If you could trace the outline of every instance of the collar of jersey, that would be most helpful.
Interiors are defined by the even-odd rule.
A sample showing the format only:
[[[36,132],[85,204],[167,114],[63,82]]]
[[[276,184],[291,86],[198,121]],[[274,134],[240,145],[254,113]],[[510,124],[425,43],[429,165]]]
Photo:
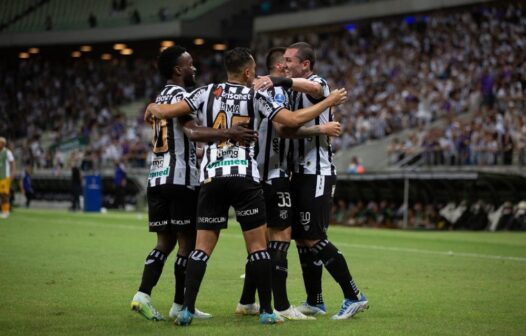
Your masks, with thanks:
[[[228,81],[224,83],[226,84],[240,86],[247,87],[247,86],[242,84],[230,82]]]

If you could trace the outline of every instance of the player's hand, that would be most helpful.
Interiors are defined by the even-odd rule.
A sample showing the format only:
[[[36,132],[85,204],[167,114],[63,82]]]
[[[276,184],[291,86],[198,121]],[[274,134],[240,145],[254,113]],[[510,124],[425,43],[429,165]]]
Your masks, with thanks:
[[[331,137],[336,137],[340,136],[342,131],[341,124],[338,122],[333,121],[320,125],[321,131],[324,134]]]
[[[161,110],[160,104],[152,103],[150,103],[147,108],[147,112],[154,117],[158,119],[164,119],[164,117]]]
[[[270,88],[273,87],[273,83],[269,76],[257,76],[259,77],[254,80],[253,84],[255,91],[261,90],[265,90]]]
[[[345,88],[340,88],[342,89],[337,89],[332,91],[331,94],[326,98],[328,99],[331,106],[335,106],[339,105],[343,103],[347,100],[347,92]]]
[[[240,123],[233,126],[229,130],[229,137],[232,142],[238,142],[242,144],[245,143],[250,143],[258,140],[258,133],[254,130],[249,128],[249,122],[243,122],[245,123]]]
[[[154,121],[153,118],[154,117],[150,108],[151,105],[155,105],[153,104],[149,104],[144,114],[144,121],[149,124],[153,124]]]

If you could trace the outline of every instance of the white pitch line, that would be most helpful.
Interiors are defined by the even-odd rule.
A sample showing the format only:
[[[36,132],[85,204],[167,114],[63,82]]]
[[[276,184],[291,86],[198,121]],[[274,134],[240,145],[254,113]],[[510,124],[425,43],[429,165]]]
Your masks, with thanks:
[[[357,244],[338,241],[336,245],[354,248],[358,248],[375,250],[414,253],[419,254],[425,254],[432,255],[465,257],[496,260],[508,260],[513,261],[526,262],[526,257],[504,256],[462,252],[446,251],[439,251],[425,250],[413,248],[391,247],[389,246],[375,245]],[[98,222],[83,221],[75,223],[75,225],[79,225],[104,228],[115,228],[133,230],[139,230],[147,232],[147,227],[127,225],[125,224],[106,224]],[[48,219],[47,218],[38,220],[47,220],[50,222],[58,224],[72,225],[71,221],[67,220]],[[239,238],[243,237],[241,233],[236,234],[232,233],[226,233],[222,232],[219,236],[223,236]]]
[[[449,251],[438,251],[424,250],[412,248],[391,247],[387,246],[374,245],[356,244],[341,242],[339,242],[338,245],[342,245],[350,247],[368,249],[380,250],[389,251],[404,252],[422,254],[426,254],[446,256],[454,256],[467,257],[487,259],[498,260],[506,260],[526,262],[526,257],[503,256],[495,255],[490,255],[474,253],[459,252]]]

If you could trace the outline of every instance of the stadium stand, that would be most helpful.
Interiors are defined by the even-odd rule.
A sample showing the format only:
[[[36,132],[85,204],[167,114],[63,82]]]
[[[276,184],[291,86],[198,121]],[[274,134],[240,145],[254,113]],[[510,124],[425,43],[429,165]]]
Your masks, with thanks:
[[[347,133],[333,142],[343,164],[338,167],[341,175],[353,156],[361,158],[363,166],[354,159],[349,175],[337,182],[341,193],[335,205],[335,221],[343,224],[421,228],[476,228],[466,224],[459,224],[447,212],[448,200],[453,198],[455,214],[464,200],[468,209],[481,199],[489,207],[487,228],[517,228],[521,225],[495,225],[496,210],[509,212],[508,200],[517,213],[521,201],[526,198],[519,187],[524,181],[524,174],[511,175],[511,182],[495,170],[477,175],[476,180],[485,187],[475,188],[466,174],[473,171],[447,170],[440,183],[424,174],[411,173],[408,209],[404,219],[404,178],[378,176],[373,170],[400,171],[407,167],[412,169],[446,165],[508,165],[524,165],[526,158],[526,120],[524,116],[526,89],[525,17],[523,3],[504,2],[392,17],[357,21],[350,25],[334,24],[324,27],[257,35],[253,41],[258,57],[259,73],[263,73],[263,56],[269,47],[304,39],[316,46],[318,53],[316,71],[329,79],[332,87],[346,86],[350,93],[349,102],[335,111],[337,119],[344,124]],[[107,169],[116,160],[125,158],[128,167],[141,169],[136,176],[144,176],[150,132],[142,124],[139,112],[160,86],[152,56],[133,55],[125,59],[119,56],[109,62],[99,60],[100,53],[69,60],[53,60],[43,54],[11,64],[0,63],[4,77],[0,85],[0,132],[14,140],[15,158],[44,170],[46,176],[62,177],[72,164],[80,164],[86,171]],[[1,22],[7,22],[21,13],[25,13],[7,27],[7,31],[45,31],[47,16],[52,18],[52,30],[87,29],[89,13],[97,17],[97,27],[132,26],[130,15],[137,9],[142,23],[178,19],[190,19],[212,10],[224,0],[170,2],[162,0],[126,2],[125,9],[116,9],[110,0],[89,2],[52,0],[42,2],[25,0],[11,3]],[[198,72],[201,83],[219,80],[221,65],[220,51],[199,56]],[[300,9],[314,9],[353,1],[311,1],[302,5]],[[130,113],[124,112],[123,104],[135,103]],[[473,194],[462,194],[451,191],[473,189]],[[388,211],[390,221],[382,220],[379,214]],[[279,2],[270,1],[276,11]],[[27,7],[40,4],[27,13]],[[245,15],[241,10],[235,18]]]
[[[96,19],[96,27],[115,27],[141,23],[145,24],[178,19],[192,19],[211,9],[225,2],[225,0],[184,0],[179,1],[161,0],[146,1],[100,0],[87,1],[77,0],[56,0],[34,1],[27,0],[18,2],[10,2],[9,12],[2,13],[6,19],[10,17],[10,13],[17,13],[37,2],[41,5],[14,22],[5,25],[4,32],[20,32],[50,30],[72,30],[85,29],[90,27],[89,19],[92,14]],[[7,19],[0,22],[9,22]]]

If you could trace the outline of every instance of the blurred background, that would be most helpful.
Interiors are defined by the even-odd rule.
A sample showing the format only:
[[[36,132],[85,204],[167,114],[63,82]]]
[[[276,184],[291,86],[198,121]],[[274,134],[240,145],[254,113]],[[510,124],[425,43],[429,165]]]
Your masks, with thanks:
[[[335,119],[342,123],[345,134],[332,140],[339,177],[335,196],[332,222],[343,225],[422,229],[526,230],[526,1],[411,0],[243,0],[134,0],[19,0],[0,3],[0,136],[6,137],[16,159],[19,182],[29,175],[34,193],[30,206],[78,209],[72,203],[72,184],[77,175],[100,177],[100,204],[105,208],[143,209],[152,130],[142,122],[143,111],[164,85],[156,71],[156,58],[161,50],[174,44],[186,47],[194,57],[199,85],[226,79],[222,64],[222,52],[238,45],[254,49],[259,74],[265,74],[264,61],[267,49],[306,40],[318,51],[315,72],[328,79],[331,87],[347,87],[349,102],[334,110]],[[25,207],[27,198],[19,192],[24,183],[13,183],[13,204]],[[120,202],[117,190],[122,177],[127,181],[124,200]]]

